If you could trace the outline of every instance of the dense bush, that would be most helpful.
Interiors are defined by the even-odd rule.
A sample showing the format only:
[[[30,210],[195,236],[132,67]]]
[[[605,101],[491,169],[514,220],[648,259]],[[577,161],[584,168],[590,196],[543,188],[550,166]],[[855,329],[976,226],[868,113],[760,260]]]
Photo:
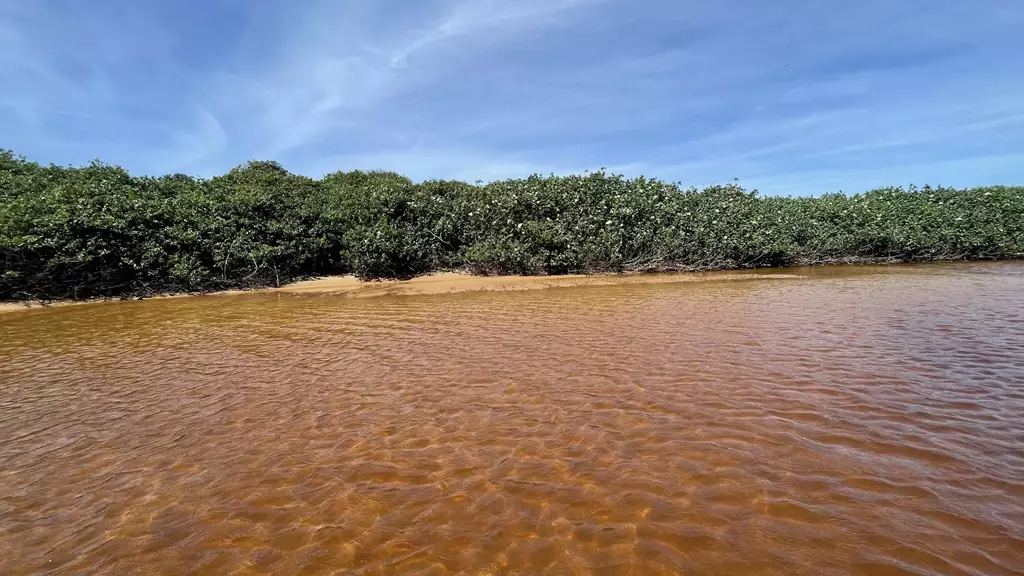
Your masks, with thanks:
[[[439,270],[461,269],[480,274],[539,274],[685,270],[852,262],[1006,258],[1024,257],[1024,191],[1023,187],[883,189],[852,196],[832,194],[814,198],[760,197],[737,186],[715,186],[699,191],[644,178],[629,179],[604,173],[562,177],[531,177],[476,186],[454,181],[415,182],[392,172],[338,172],[317,180],[291,174],[274,162],[252,162],[209,180],[187,176],[135,177],[120,168],[96,162],[81,168],[42,166],[0,150],[0,300],[135,296],[276,285],[303,277],[351,272],[364,279],[403,278]]]

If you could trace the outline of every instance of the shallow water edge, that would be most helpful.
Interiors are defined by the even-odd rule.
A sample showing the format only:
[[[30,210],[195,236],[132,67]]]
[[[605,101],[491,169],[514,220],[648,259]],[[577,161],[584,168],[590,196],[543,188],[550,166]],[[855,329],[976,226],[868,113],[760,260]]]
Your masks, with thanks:
[[[155,299],[271,293],[336,295],[356,297],[423,295],[483,291],[513,291],[571,287],[692,282],[711,282],[762,279],[792,279],[823,275],[830,276],[840,271],[856,271],[866,273],[875,273],[886,270],[901,270],[910,267],[929,267],[954,265],[965,261],[933,261],[917,263],[882,261],[874,258],[856,262],[826,263],[803,266],[671,272],[637,272],[531,276],[511,275],[489,276],[475,275],[462,272],[439,272],[402,280],[364,281],[350,275],[327,276],[293,282],[277,287],[226,290],[213,292],[157,294],[143,298],[116,298],[46,301],[0,301],[0,314],[59,306],[120,302]],[[979,263],[1013,262],[1013,260],[979,261]]]
[[[594,275],[506,276],[483,276],[454,272],[437,273],[404,280],[364,281],[350,275],[324,277],[294,282],[275,288],[237,289],[205,293],[183,293],[161,294],[143,298],[68,300],[50,301],[0,302],[0,313],[21,311],[48,307],[157,299],[212,296],[216,297],[266,293],[340,295],[354,297],[368,297],[392,295],[422,295],[480,291],[511,291],[584,286],[602,286],[624,284],[648,284],[745,280],[769,278],[801,278],[806,276],[793,271],[796,269],[766,268],[754,270],[728,270],[705,272],[600,274]]]

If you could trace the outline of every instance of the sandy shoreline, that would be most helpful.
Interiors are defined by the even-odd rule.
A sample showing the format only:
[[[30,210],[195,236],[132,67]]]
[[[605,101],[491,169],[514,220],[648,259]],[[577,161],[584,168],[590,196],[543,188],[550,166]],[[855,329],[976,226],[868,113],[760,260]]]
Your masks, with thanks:
[[[331,277],[299,282],[273,290],[280,293],[305,294],[346,295],[356,297],[370,297],[392,295],[417,295],[440,294],[475,291],[517,291],[565,287],[696,282],[742,280],[761,278],[803,278],[801,275],[789,273],[756,273],[748,271],[720,271],[716,272],[686,273],[640,273],[593,275],[521,276],[478,276],[456,273],[440,273],[401,281],[363,282],[349,276]]]
[[[249,290],[233,290],[200,294],[174,294],[153,296],[149,298],[181,298],[199,296],[225,296],[267,293],[303,295],[336,295],[350,297],[368,297],[441,294],[480,291],[513,291],[582,286],[601,286],[627,284],[650,284],[746,280],[755,279],[791,279],[805,277],[798,274],[781,272],[776,269],[763,269],[759,271],[735,271],[660,273],[637,273],[594,275],[520,276],[477,276],[453,272],[431,274],[407,280],[379,281],[362,281],[352,276],[332,276],[292,283],[281,287]],[[117,299],[97,299],[80,301],[30,302],[0,302],[0,313],[59,306],[122,301]]]

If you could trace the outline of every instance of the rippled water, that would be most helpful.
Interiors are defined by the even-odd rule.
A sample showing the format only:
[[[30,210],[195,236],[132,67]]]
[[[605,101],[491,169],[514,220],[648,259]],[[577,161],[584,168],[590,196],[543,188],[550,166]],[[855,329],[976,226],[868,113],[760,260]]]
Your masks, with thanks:
[[[522,292],[358,299],[318,296],[255,295],[157,300],[35,310],[0,315],[0,574],[866,574],[1020,574],[1024,566],[1024,263],[906,267],[798,270],[809,278],[559,289]]]

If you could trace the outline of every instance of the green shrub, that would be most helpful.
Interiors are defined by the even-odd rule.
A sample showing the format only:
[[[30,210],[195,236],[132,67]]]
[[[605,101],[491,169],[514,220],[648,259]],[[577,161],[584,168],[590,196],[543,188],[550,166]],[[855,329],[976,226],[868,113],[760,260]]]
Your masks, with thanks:
[[[449,180],[417,183],[392,172],[338,172],[317,180],[291,174],[274,162],[251,162],[210,180],[187,176],[135,177],[120,168],[96,162],[83,167],[43,166],[0,150],[0,300],[143,296],[166,292],[198,292],[240,287],[272,286],[304,277],[351,272],[364,279],[405,278],[434,271],[458,269],[480,274],[542,274],[693,270],[849,262],[1016,258],[1024,256],[1024,188],[1003,186],[960,190],[945,188],[886,188],[852,196],[830,194],[814,198],[762,197],[733,185],[684,190],[657,180],[596,173],[562,177],[533,176],[478,186]]]

